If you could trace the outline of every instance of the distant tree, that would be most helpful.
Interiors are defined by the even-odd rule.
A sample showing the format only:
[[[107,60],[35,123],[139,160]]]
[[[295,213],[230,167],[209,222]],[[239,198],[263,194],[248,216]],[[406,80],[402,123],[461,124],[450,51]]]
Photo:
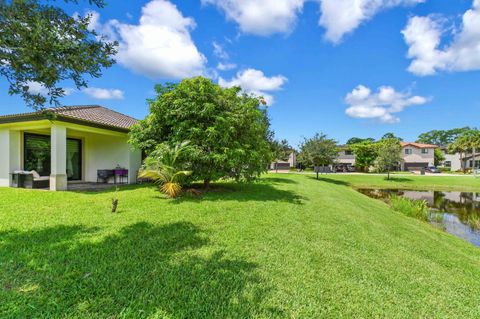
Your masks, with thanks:
[[[377,143],[374,143],[368,140],[355,144],[351,145],[352,150],[355,155],[355,167],[363,171],[367,171],[375,162],[378,156]]]
[[[289,157],[293,150],[293,149],[290,145],[286,139],[284,139],[280,141],[276,140],[271,141],[271,145],[272,151],[274,157],[275,165],[275,170],[278,171],[277,167],[278,165],[278,161],[284,161],[288,160]]]
[[[444,160],[445,162],[445,157],[442,151],[438,148],[437,147],[434,151],[434,165],[436,166],[440,165]]]
[[[416,142],[419,143],[431,144],[441,146],[446,146],[454,142],[456,138],[465,132],[471,130],[468,126],[463,128],[459,128],[448,130],[434,130],[424,133],[420,134]]]
[[[366,141],[370,142],[374,142],[376,140],[372,138],[364,138],[352,137],[345,143],[348,145],[356,144],[361,143]]]
[[[241,88],[237,87],[229,88],[223,88],[209,79],[202,77],[197,77],[189,79],[184,79],[178,84],[156,85],[157,97],[149,101],[150,107],[150,114],[131,129],[130,143],[136,147],[145,151],[149,155],[160,144],[164,142],[175,145],[184,141],[189,141],[189,147],[182,153],[192,165],[188,168],[192,171],[190,179],[195,180],[203,180],[206,188],[211,182],[223,178],[233,178],[238,181],[243,180],[249,181],[266,171],[269,164],[273,161],[273,157],[269,140],[271,136],[267,114],[265,109],[258,98],[245,94],[241,94]]]
[[[475,175],[476,173],[476,163],[475,159],[477,154],[477,152],[480,148],[480,131],[475,129],[470,130],[466,131],[459,136],[454,143],[455,143],[457,148],[464,150],[464,152],[471,151],[472,155],[473,166],[472,168]]]
[[[300,147],[300,152],[299,157],[301,161],[310,166],[326,166],[334,164],[338,156],[338,150],[337,143],[334,139],[329,139],[326,134],[321,133],[317,133],[311,138],[305,138]]]
[[[376,162],[377,167],[380,171],[387,172],[387,179],[390,180],[390,172],[393,167],[397,166],[401,160],[401,152],[402,148],[400,143],[397,138],[386,138],[378,142],[378,156]]]
[[[384,134],[381,139],[381,140],[390,139],[395,139],[399,141],[403,141],[403,139],[399,137],[398,137],[393,133],[389,132],[389,133]]]
[[[0,76],[4,77],[9,83],[8,94],[13,95],[20,95],[27,105],[35,109],[43,108],[46,103],[55,105],[59,104],[59,98],[65,95],[65,90],[61,88],[60,83],[65,80],[72,80],[78,89],[88,86],[84,76],[100,77],[102,68],[110,67],[114,62],[113,57],[116,53],[117,43],[106,41],[89,28],[91,16],[81,17],[73,17],[60,8],[52,5],[48,1],[34,0],[0,0]],[[89,0],[88,2],[101,8],[105,6],[104,0]],[[31,91],[32,83],[40,85],[45,92],[40,93]],[[64,0],[63,2],[78,3],[78,0]]]

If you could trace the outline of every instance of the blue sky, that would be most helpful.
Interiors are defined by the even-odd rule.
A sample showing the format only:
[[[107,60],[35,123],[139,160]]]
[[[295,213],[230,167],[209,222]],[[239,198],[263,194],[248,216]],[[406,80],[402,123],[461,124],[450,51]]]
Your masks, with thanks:
[[[83,4],[65,6],[69,13],[85,14],[91,10],[95,10],[92,28],[109,37],[121,41],[121,51],[117,64],[104,72],[102,78],[89,80],[90,90],[81,92],[75,90],[62,100],[63,105],[99,104],[142,119],[148,112],[147,99],[153,97],[153,84],[178,81],[182,77],[203,74],[226,86],[240,84],[248,91],[265,95],[270,103],[269,112],[277,138],[287,138],[294,146],[304,137],[323,132],[343,143],[352,136],[380,138],[385,132],[393,132],[407,140],[414,140],[420,133],[433,129],[447,129],[469,125],[477,127],[480,117],[480,0],[399,0],[357,1],[357,7],[353,7],[354,0],[270,0],[261,2],[250,0],[154,0],[150,1],[116,1],[104,9],[89,7]],[[28,111],[20,98],[7,95],[7,83],[0,79],[0,114]],[[67,88],[73,84],[64,83]]]

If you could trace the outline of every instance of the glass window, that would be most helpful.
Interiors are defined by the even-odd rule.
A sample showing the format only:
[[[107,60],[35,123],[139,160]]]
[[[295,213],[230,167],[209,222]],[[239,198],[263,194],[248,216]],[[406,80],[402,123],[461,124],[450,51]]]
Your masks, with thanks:
[[[40,176],[49,176],[51,171],[51,148],[50,146],[51,140],[49,136],[30,134],[24,134],[24,170],[29,171],[33,170],[37,171]]]
[[[345,150],[345,155],[353,155],[353,152],[350,150]]]
[[[411,155],[412,153],[412,149],[405,149],[405,154],[407,155]]]
[[[425,149],[422,149],[421,153],[424,154],[428,154],[429,152],[429,150],[424,148]]]
[[[68,180],[82,180],[81,153],[82,153],[81,146],[81,140],[73,139],[67,139],[67,174]]]
[[[444,163],[445,167],[450,168],[452,163],[450,162],[452,161],[445,161]]]

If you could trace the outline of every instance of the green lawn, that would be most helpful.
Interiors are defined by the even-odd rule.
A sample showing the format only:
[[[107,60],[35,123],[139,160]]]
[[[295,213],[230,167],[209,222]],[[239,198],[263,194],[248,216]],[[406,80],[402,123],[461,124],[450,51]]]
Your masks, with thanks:
[[[57,193],[8,189],[0,189],[0,318],[318,318],[322,317],[339,318],[475,318],[480,316],[478,297],[480,290],[480,249],[426,224],[392,211],[386,204],[359,194],[346,184],[355,182],[339,176],[316,181],[311,175],[273,174],[252,185],[219,185],[202,199],[190,198],[167,200],[160,197],[153,187],[125,188],[118,193],[120,202],[118,215],[109,212],[112,193]],[[451,181],[473,185],[471,181],[462,178]],[[428,180],[415,180],[411,184],[425,185]],[[435,179],[434,183],[448,186],[449,182]],[[372,183],[382,182],[375,177]]]
[[[391,175],[391,180],[386,179],[387,175],[371,174],[324,174],[319,176],[321,180],[328,182],[336,183],[349,186],[356,188],[394,188],[415,190],[416,189],[440,190],[475,191],[480,191],[480,178],[475,178],[472,176],[457,176],[453,175],[449,176],[427,176],[396,174]],[[310,177],[315,177],[315,174],[305,174]]]

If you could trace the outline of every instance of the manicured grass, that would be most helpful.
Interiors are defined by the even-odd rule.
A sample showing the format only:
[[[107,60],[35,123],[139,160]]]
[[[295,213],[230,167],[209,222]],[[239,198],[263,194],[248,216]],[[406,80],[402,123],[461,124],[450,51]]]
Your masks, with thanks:
[[[321,180],[328,182],[336,183],[349,186],[356,188],[380,188],[407,189],[414,190],[418,189],[425,190],[438,190],[475,191],[480,191],[480,178],[475,178],[471,176],[422,176],[410,174],[411,175],[391,175],[391,180],[387,180],[386,175],[376,174],[324,174],[319,176]],[[315,178],[315,174],[305,174],[311,178]]]
[[[318,181],[308,175],[286,174],[270,174],[254,185],[220,185],[202,198],[162,199],[153,187],[135,187],[119,190],[119,214],[110,214],[111,192],[94,194],[76,193],[57,193],[8,189],[0,189],[0,318],[322,318],[472,318],[479,317],[478,294],[480,290],[480,250],[425,223],[393,211],[386,204],[357,193],[339,176]]]

